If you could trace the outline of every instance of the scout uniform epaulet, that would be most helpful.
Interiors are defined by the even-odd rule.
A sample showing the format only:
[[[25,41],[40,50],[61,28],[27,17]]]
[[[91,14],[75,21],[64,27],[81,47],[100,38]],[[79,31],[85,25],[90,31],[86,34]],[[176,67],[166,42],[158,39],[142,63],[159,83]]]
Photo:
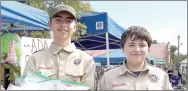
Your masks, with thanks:
[[[41,50],[39,50],[32,53],[33,54],[34,54],[43,50],[45,50],[43,49]]]
[[[117,67],[110,68],[105,71],[106,73],[108,71],[116,68],[119,67],[118,65]],[[120,65],[121,66],[121,65]]]

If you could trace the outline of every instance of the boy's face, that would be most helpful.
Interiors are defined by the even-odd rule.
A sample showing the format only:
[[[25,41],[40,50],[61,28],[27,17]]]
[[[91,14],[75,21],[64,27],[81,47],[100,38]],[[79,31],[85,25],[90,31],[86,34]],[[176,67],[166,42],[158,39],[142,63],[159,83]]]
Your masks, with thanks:
[[[70,13],[66,12],[60,12],[55,15],[54,16],[48,24],[51,30],[53,31],[54,39],[59,40],[65,40],[69,38],[71,38],[71,37],[76,30],[76,23],[73,17]]]
[[[127,61],[128,61],[133,64],[137,65],[143,62],[143,60],[144,62],[147,56],[149,51],[148,44],[145,40],[142,40],[138,39],[132,40],[134,39],[134,35],[132,38],[128,37],[126,41],[124,46],[123,51],[127,59]]]

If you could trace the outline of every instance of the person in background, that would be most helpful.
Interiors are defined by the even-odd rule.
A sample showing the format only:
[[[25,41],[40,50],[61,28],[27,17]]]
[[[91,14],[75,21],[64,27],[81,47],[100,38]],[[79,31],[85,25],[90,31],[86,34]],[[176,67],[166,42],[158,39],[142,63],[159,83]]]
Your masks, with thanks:
[[[169,81],[171,77],[173,73],[173,71],[172,70],[168,70],[168,74],[169,78]],[[170,80],[170,82],[171,82],[171,81]]]
[[[180,87],[181,83],[181,79],[178,73],[178,70],[173,70],[173,73],[171,77],[170,78],[171,83],[173,88],[177,90],[178,88],[179,85]]]

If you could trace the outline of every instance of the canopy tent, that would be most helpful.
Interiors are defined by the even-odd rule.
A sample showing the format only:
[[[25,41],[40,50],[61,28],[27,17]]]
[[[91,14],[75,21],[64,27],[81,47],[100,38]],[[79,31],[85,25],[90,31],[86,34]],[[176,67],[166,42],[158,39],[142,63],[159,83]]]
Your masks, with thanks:
[[[76,46],[80,49],[85,50],[96,50],[107,49],[105,50],[109,51],[109,49],[115,49],[120,48],[120,41],[122,33],[126,30],[121,27],[113,20],[109,17],[108,16],[106,12],[92,12],[90,13],[77,13],[80,15],[80,19],[78,19],[79,22],[84,23],[87,27],[87,31],[86,35],[82,36],[81,37],[81,38],[76,41],[74,41]],[[107,63],[108,67],[110,65],[109,54],[107,51]]]
[[[13,23],[13,25],[11,29],[11,32],[14,33],[18,31],[22,31],[25,32],[22,30],[28,31],[32,31],[41,30],[45,30],[43,28],[35,27],[23,25],[24,24]],[[4,33],[6,30],[8,30],[9,26],[10,28],[10,23],[6,23],[2,22],[3,29],[2,29]]]
[[[125,55],[122,50],[123,49],[110,49],[109,54],[111,55],[109,56],[110,62],[111,65],[117,64],[121,64],[126,58]],[[152,59],[154,63],[155,64],[161,64],[165,63],[165,60],[164,59],[153,56],[150,54],[149,54],[146,59],[148,63],[152,64],[151,61]],[[96,63],[99,63],[106,64],[107,59],[106,54],[105,52],[104,54],[100,55],[94,57]]]
[[[108,40],[109,45],[109,49],[115,49],[120,48],[120,40],[122,33],[126,30],[121,27],[113,20],[109,17],[108,16],[106,12],[94,12],[90,13],[79,13],[80,17],[80,19],[78,19],[79,22],[84,23],[87,27],[87,31],[86,35],[82,36],[79,40],[75,41],[74,41],[76,45],[79,49],[88,50],[96,50],[107,49],[106,43],[107,41]],[[107,38],[108,36],[108,39]]]
[[[160,58],[152,55],[150,54],[148,54],[148,58],[152,59],[154,62],[154,64],[165,64],[165,59],[164,58]]]
[[[110,54],[109,59],[110,59],[110,63],[111,65],[114,64],[121,64],[125,59],[125,55],[123,53],[122,49],[110,49],[109,54]],[[106,64],[107,59],[106,54],[107,53],[97,56],[94,57],[96,63],[99,63]]]
[[[184,59],[184,60],[179,63],[181,64],[187,64],[187,59]]]
[[[12,31],[16,31],[22,29],[22,30],[26,29],[29,30],[38,29],[36,30],[41,29],[47,29],[45,30],[49,29],[48,26],[47,27],[49,17],[47,12],[30,6],[25,4],[20,3],[15,1],[1,1],[1,19],[3,20],[1,20],[3,28],[4,31],[8,26],[8,25],[13,24],[13,26],[17,27],[16,29],[12,28]]]
[[[180,62],[180,66],[179,67],[181,72],[186,74],[187,62],[187,58],[185,59]]]

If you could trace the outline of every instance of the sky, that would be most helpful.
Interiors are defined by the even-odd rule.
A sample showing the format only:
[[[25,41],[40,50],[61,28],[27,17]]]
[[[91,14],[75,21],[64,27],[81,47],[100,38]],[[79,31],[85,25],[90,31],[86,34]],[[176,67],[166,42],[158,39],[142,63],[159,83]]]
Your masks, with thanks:
[[[180,35],[180,43],[182,43],[182,45],[180,45],[180,53],[187,54],[187,2],[185,1],[89,1],[91,6],[94,11],[103,12],[107,12],[109,17],[111,17],[115,22],[121,26],[126,29],[130,26],[134,26],[135,25],[145,27],[151,33],[152,39],[156,40],[160,43],[166,43],[170,42],[171,46],[172,45],[178,46],[178,40],[177,36]]]

